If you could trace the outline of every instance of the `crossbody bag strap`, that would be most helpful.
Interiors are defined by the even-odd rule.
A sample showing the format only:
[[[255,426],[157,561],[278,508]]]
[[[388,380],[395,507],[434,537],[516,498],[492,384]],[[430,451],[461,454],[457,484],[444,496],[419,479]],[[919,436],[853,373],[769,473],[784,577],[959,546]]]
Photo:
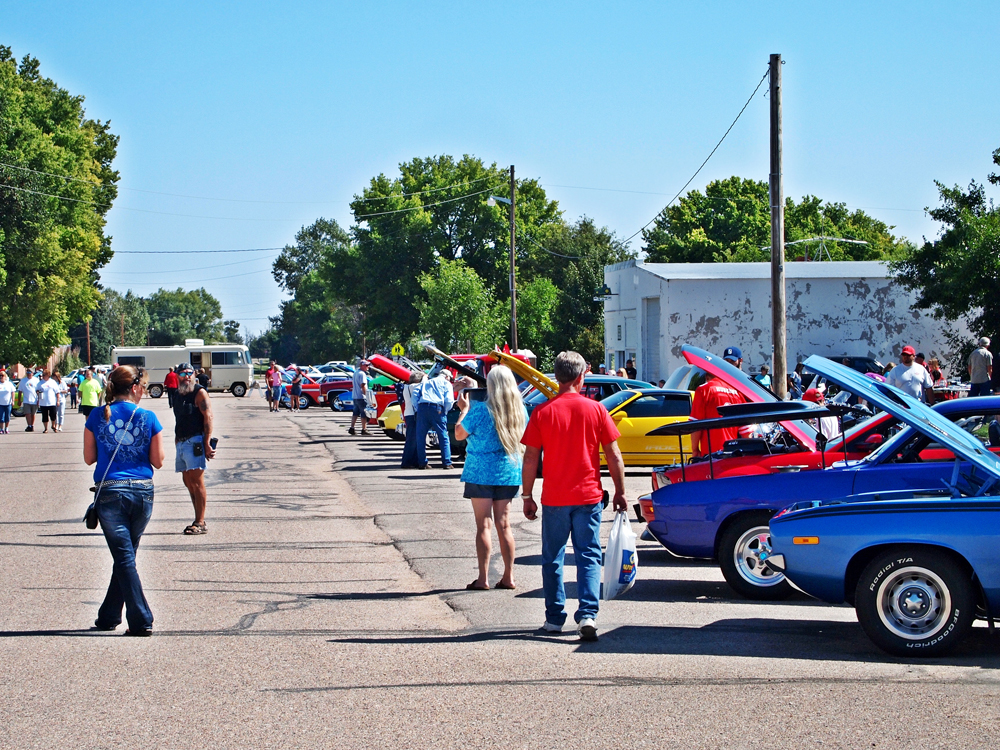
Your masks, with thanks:
[[[116,439],[116,446],[108,463],[101,481],[97,488],[94,502],[96,507],[100,493],[103,488],[102,486],[110,470],[110,468],[121,446],[121,441]],[[125,428],[125,432],[129,431],[134,417],[139,407],[136,405]]]

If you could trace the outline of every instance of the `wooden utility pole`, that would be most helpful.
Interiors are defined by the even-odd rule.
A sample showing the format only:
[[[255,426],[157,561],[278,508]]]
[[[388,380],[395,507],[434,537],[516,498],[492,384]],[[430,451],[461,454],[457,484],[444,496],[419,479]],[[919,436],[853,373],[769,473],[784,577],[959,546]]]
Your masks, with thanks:
[[[769,66],[770,92],[770,173],[769,177],[770,195],[771,234],[772,340],[773,344],[772,389],[779,398],[784,399],[787,391],[786,312],[784,266],[784,218],[782,172],[782,116],[781,93],[781,54],[771,54]]]
[[[511,196],[510,209],[510,274],[511,322],[510,330],[511,348],[514,353],[518,350],[516,302],[515,255],[515,233],[516,229],[515,216],[516,187],[515,178],[515,167],[511,164],[510,171],[510,192]]]
[[[89,367],[92,363],[91,356],[90,331],[89,324],[89,319],[86,323],[86,333],[87,355],[87,363]]]
[[[126,314],[122,313],[120,318],[121,324],[120,322],[121,328],[121,346],[124,347],[125,345],[125,338],[124,327],[125,315]]]

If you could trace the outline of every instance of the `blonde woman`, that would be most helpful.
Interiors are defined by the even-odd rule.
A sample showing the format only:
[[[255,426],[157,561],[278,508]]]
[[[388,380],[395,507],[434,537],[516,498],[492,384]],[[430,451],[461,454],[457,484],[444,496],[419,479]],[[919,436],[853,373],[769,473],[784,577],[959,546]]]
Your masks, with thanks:
[[[496,525],[505,570],[495,588],[514,589],[513,571],[515,544],[509,520],[509,503],[517,494],[521,483],[522,447],[520,441],[527,422],[527,413],[512,372],[506,366],[498,365],[487,375],[487,400],[471,402],[464,384],[459,384],[462,389],[458,399],[460,414],[455,430],[456,439],[467,440],[465,463],[461,478],[465,483],[464,497],[471,499],[477,526],[476,545],[479,571],[477,579],[465,588],[472,590],[489,590],[488,571],[491,554],[491,524]]]

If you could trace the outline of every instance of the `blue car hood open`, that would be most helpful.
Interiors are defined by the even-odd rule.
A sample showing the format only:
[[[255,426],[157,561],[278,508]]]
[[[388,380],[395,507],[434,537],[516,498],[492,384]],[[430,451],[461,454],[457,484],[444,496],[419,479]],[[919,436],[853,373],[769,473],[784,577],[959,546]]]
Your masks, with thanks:
[[[887,384],[876,381],[840,364],[817,355],[812,355],[804,363],[806,367],[824,376],[832,382],[864,398],[950,450],[985,471],[989,477],[1000,479],[1000,460],[974,437],[915,398]]]

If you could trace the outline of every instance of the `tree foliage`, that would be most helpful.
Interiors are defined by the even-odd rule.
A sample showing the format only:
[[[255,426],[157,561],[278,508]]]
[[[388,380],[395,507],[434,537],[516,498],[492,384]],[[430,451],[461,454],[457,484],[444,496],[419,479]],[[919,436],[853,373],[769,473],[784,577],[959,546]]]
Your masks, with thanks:
[[[150,344],[158,346],[183,345],[186,338],[201,338],[207,343],[218,343],[226,340],[223,327],[221,306],[217,299],[203,288],[187,291],[179,288],[175,290],[160,289],[148,298],[147,307],[150,319]]]
[[[90,325],[91,355],[92,363],[110,363],[110,350],[112,346],[146,346],[150,320],[144,299],[128,291],[123,295],[114,290],[105,289],[97,308],[92,314]]]
[[[936,317],[952,322],[964,320],[977,338],[983,335],[990,336],[995,354],[1000,348],[1000,212],[986,197],[983,186],[972,181],[966,190],[958,186],[948,187],[937,181],[941,205],[929,211],[929,215],[944,226],[938,240],[925,242],[902,259],[891,265],[897,279],[905,288],[918,291],[917,308],[931,310]],[[969,343],[952,340],[957,355],[969,347]],[[993,153],[994,164],[1000,165],[1000,148]],[[1000,185],[1000,177],[992,173],[987,179]]]
[[[370,348],[385,347],[398,340],[406,340],[419,330],[421,303],[428,299],[419,279],[425,274],[434,274],[440,262],[460,260],[477,274],[498,300],[506,294],[508,269],[509,221],[505,205],[490,207],[485,201],[489,193],[505,196],[509,193],[509,174],[495,164],[487,166],[479,159],[468,155],[457,161],[449,156],[418,158],[400,165],[399,177],[376,176],[352,204],[355,221],[353,245],[340,247],[320,271],[337,300],[359,307]],[[561,222],[557,204],[547,199],[537,180],[517,181],[517,233],[537,233],[540,227]],[[517,250],[519,260],[527,252],[520,241]]]
[[[104,233],[106,215],[117,195],[118,173],[111,168],[119,138],[110,132],[110,124],[86,118],[82,96],[73,95],[41,74],[39,61],[27,55],[17,64],[9,47],[0,46],[0,321],[0,361],[46,361],[55,346],[66,343],[69,326],[86,318],[100,300],[95,271],[111,258],[110,239]]]
[[[420,318],[420,329],[430,336],[437,348],[452,352],[463,351],[482,352],[492,350],[502,337],[509,320],[501,303],[497,302],[483,279],[461,259],[453,260],[441,260],[434,271],[421,274],[418,281],[427,298],[418,303]]]
[[[642,233],[648,262],[731,262],[768,261],[770,257],[770,216],[768,183],[735,177],[709,182],[704,193],[694,190],[661,212],[651,227]],[[891,234],[893,228],[859,210],[849,211],[845,204],[825,202],[814,196],[805,196],[798,204],[791,198],[785,198],[785,243],[822,236],[865,241],[866,245],[831,242],[824,243],[831,260],[881,260],[899,257],[910,248],[907,242]],[[814,256],[820,246],[810,242],[786,248],[786,257]]]

